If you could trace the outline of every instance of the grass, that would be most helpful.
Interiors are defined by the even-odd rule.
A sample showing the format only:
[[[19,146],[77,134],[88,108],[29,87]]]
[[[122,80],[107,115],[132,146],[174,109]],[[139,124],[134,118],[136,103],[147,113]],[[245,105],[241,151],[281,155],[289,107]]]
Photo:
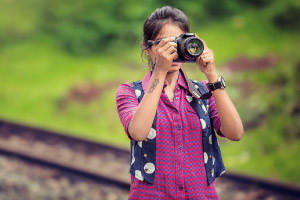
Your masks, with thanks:
[[[1,92],[1,102],[0,109],[2,118],[14,120],[50,128],[56,130],[69,132],[76,135],[109,143],[126,146],[127,142],[120,126],[115,106],[114,94],[118,85],[114,82],[121,83],[143,74],[143,70],[131,71],[125,68],[119,67],[124,64],[116,60],[116,57],[102,56],[75,58],[69,55],[58,47],[52,38],[45,36],[41,37],[30,40],[2,49],[0,63],[1,84],[0,88]],[[60,112],[58,108],[58,101],[67,97],[70,90],[75,84],[94,82],[100,85],[110,82],[114,83],[113,88],[107,91],[103,91],[100,98],[95,101],[85,104],[74,101],[69,102],[64,112]]]

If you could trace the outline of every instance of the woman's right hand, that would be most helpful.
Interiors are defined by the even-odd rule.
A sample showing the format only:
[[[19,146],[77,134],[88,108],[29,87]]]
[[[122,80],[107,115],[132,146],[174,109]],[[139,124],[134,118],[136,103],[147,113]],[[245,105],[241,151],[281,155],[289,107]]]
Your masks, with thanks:
[[[154,70],[159,71],[161,71],[166,73],[171,68],[173,60],[178,58],[177,49],[177,43],[174,42],[175,38],[176,37],[171,37],[169,38],[162,39],[156,47],[155,65]]]

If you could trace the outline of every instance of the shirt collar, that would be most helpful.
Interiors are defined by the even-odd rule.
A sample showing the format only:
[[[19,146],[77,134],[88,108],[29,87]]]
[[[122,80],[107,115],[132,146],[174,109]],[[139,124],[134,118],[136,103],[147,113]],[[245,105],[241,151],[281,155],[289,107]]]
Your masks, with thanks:
[[[189,90],[187,82],[187,78],[185,74],[181,68],[179,71],[179,74],[176,86],[177,88],[177,84],[184,88],[184,89]],[[148,85],[152,74],[152,71],[149,71],[143,79],[142,82],[142,86],[144,91],[146,91]]]

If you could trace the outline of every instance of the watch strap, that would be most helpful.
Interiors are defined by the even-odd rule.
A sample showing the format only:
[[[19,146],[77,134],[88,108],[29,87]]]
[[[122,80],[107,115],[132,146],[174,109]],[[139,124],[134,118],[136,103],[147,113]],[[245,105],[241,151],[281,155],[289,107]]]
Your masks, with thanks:
[[[219,76],[218,79],[218,81],[213,83],[208,83],[206,84],[210,91],[213,91],[217,89],[224,89],[226,87],[224,79],[222,76]]]
[[[222,85],[220,81],[213,83],[208,83],[207,86],[211,92],[212,91],[213,91],[217,89],[222,88]]]

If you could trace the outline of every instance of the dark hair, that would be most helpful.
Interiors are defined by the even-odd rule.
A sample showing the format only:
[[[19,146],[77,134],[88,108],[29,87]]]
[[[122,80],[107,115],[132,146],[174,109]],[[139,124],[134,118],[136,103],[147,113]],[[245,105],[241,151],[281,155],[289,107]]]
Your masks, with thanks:
[[[148,16],[148,17],[144,23],[143,29],[143,33],[142,54],[142,59],[143,57],[144,50],[145,50],[152,46],[147,43],[148,40],[154,40],[165,23],[170,22],[176,25],[185,32],[189,32],[189,27],[188,20],[185,14],[180,10],[174,7],[168,6],[163,6],[165,7],[158,8]],[[150,64],[150,60],[148,58],[148,64]]]
[[[148,16],[148,17],[144,23],[143,30],[143,48],[144,50],[150,47],[147,43],[147,40],[154,40],[157,35],[161,29],[163,25],[167,22],[170,22],[176,25],[185,32],[189,32],[189,29],[188,20],[185,14],[180,10],[174,7],[169,6],[165,6],[161,8],[158,8]]]

